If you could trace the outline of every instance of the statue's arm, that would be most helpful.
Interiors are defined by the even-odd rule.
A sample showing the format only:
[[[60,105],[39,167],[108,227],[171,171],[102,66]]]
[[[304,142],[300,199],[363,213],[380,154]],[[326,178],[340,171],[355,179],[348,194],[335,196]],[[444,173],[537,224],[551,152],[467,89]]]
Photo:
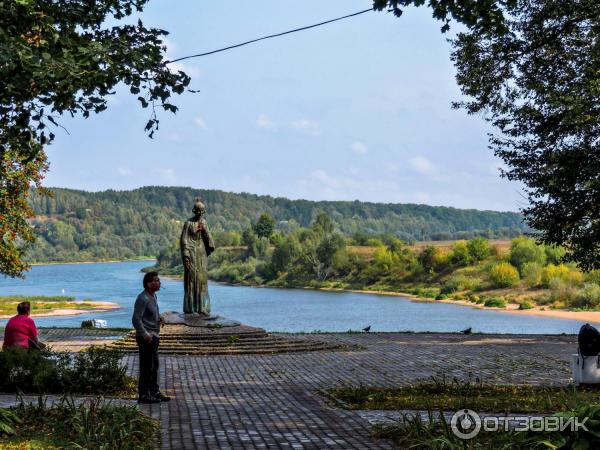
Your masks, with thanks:
[[[205,244],[207,256],[209,256],[215,249],[215,245],[211,234],[208,227],[207,223],[204,219],[203,221],[203,225],[204,233],[203,239]]]

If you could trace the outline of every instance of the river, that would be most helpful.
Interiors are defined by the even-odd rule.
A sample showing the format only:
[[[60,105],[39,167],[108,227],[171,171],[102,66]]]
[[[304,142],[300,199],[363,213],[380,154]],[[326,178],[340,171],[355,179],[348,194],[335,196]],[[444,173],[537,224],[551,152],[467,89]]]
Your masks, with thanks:
[[[402,297],[344,292],[327,292],[310,290],[239,287],[211,283],[209,288],[214,313],[271,331],[299,332],[360,330],[370,324],[372,331],[417,331],[452,332],[472,327],[474,332],[499,333],[540,333],[547,334],[576,333],[582,324],[573,320],[528,316],[449,304],[412,301]],[[149,261],[134,261],[130,262],[45,265],[32,267],[24,279],[0,278],[0,295],[69,295],[79,300],[88,299],[113,302],[122,306],[119,310],[65,317],[34,318],[39,327],[79,327],[82,320],[94,318],[107,320],[109,327],[131,327],[132,306],[137,294],[142,290],[140,269],[153,263]],[[162,288],[158,295],[161,311],[182,310],[183,285],[181,281],[163,278]],[[7,320],[0,320],[0,326],[4,326]]]

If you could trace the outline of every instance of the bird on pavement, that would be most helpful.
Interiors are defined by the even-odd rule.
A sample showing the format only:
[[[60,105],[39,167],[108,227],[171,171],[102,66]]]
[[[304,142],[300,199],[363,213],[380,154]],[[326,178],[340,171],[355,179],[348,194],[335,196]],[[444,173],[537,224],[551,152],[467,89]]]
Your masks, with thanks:
[[[364,332],[369,332],[371,328],[371,325],[368,326],[364,328],[363,329]]]
[[[470,327],[464,330],[462,330],[462,333],[466,335],[470,335],[472,331],[472,328]]]

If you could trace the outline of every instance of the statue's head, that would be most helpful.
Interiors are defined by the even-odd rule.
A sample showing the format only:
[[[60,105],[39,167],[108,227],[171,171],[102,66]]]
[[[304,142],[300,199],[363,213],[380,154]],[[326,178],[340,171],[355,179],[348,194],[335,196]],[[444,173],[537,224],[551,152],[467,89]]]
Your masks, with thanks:
[[[196,198],[194,205],[192,210],[193,214],[201,216],[205,214],[205,207],[204,203],[199,199],[201,198]]]

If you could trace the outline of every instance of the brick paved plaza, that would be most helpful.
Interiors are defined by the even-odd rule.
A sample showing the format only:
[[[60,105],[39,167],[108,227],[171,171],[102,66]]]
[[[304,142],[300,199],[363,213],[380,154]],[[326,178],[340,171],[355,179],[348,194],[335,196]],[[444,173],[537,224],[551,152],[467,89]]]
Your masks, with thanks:
[[[565,384],[570,380],[569,355],[576,350],[576,336],[449,335],[445,334],[366,333],[362,334],[327,334],[293,335],[297,338],[356,345],[357,349],[269,355],[240,355],[192,356],[161,355],[161,384],[173,400],[159,405],[142,405],[143,410],[161,421],[162,447],[166,449],[252,449],[256,448],[307,449],[377,449],[392,448],[388,442],[374,440],[370,434],[370,425],[355,412],[336,409],[317,390],[346,384],[391,386],[439,375],[462,377],[477,376],[489,382],[504,383]],[[132,375],[137,375],[137,357],[133,354],[126,357]]]

